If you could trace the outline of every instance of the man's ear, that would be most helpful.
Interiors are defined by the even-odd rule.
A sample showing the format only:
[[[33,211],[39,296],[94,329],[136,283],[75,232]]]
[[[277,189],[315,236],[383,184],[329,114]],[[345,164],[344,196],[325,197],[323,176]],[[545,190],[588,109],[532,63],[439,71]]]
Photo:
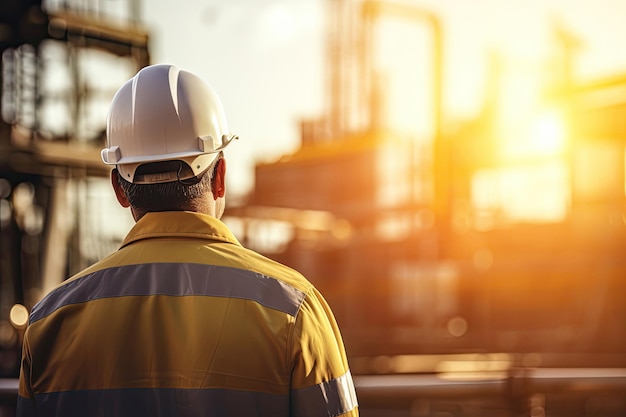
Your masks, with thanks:
[[[131,205],[121,186],[119,181],[118,169],[113,169],[110,176],[112,185],[119,203],[122,207],[127,208]]]
[[[224,197],[225,193],[225,179],[226,163],[224,158],[220,158],[216,164],[211,186],[214,200],[216,200],[219,198]]]

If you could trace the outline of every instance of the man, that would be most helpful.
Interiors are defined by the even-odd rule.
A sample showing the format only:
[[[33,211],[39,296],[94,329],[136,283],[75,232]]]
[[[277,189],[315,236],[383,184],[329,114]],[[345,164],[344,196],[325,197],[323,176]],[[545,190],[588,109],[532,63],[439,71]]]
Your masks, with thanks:
[[[197,76],[167,64],[145,67],[119,89],[113,99],[107,121],[108,147],[101,152],[104,163],[117,166],[110,176],[119,204],[130,209],[136,222],[118,251],[62,283],[32,309],[24,342],[18,401],[18,416],[358,416],[358,406],[341,336],[331,311],[319,292],[299,273],[242,247],[220,219],[224,208],[226,166],[222,151],[235,137],[229,133],[222,106],[214,91]]]

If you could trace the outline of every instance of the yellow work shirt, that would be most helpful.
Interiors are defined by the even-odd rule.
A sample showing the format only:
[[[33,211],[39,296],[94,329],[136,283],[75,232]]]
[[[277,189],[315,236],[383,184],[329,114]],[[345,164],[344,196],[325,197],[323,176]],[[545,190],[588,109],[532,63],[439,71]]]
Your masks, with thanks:
[[[299,273],[243,247],[222,222],[210,216],[191,212],[147,213],[132,229],[119,250],[58,286],[33,308],[24,340],[18,402],[18,416],[273,416],[358,416],[358,405],[341,336],[331,310],[319,292]]]

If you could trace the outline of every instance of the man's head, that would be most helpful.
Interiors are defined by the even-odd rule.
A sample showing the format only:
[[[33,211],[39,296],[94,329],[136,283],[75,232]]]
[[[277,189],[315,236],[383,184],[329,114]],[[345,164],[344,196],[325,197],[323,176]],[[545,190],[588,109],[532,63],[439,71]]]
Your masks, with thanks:
[[[116,169],[112,173],[112,182],[121,205],[132,207],[136,219],[148,211],[187,210],[206,212],[219,217],[223,208],[225,162],[222,157],[222,151],[236,136],[229,133],[223,107],[217,95],[203,80],[191,73],[170,65],[153,65],[142,69],[119,89],[113,98],[107,120],[107,147],[101,151],[104,164],[115,165]]]

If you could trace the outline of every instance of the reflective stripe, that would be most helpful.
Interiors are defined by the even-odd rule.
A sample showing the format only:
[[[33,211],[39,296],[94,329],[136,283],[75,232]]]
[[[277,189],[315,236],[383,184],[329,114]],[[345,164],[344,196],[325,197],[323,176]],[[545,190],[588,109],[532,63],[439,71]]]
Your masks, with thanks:
[[[292,391],[292,401],[291,410],[292,416],[303,417],[325,416],[334,417],[349,412],[358,406],[356,394],[352,378],[349,371],[341,377],[314,386]]]
[[[30,318],[30,323],[40,320],[63,306],[105,298],[125,296],[143,296],[156,295],[179,296],[210,296],[236,298],[254,301],[273,309],[295,316],[305,296],[304,292],[281,281],[252,271],[228,267],[202,264],[174,263],[150,263],[111,268],[95,272],[67,283],[52,292],[33,308]]]
[[[126,417],[149,416],[177,417],[258,416],[277,417],[288,416],[289,402],[288,395],[275,395],[250,391],[244,391],[221,389],[118,389],[114,390],[87,390],[58,392],[35,395],[35,401],[18,396],[18,417],[36,416],[61,416],[65,417],[104,416]]]

